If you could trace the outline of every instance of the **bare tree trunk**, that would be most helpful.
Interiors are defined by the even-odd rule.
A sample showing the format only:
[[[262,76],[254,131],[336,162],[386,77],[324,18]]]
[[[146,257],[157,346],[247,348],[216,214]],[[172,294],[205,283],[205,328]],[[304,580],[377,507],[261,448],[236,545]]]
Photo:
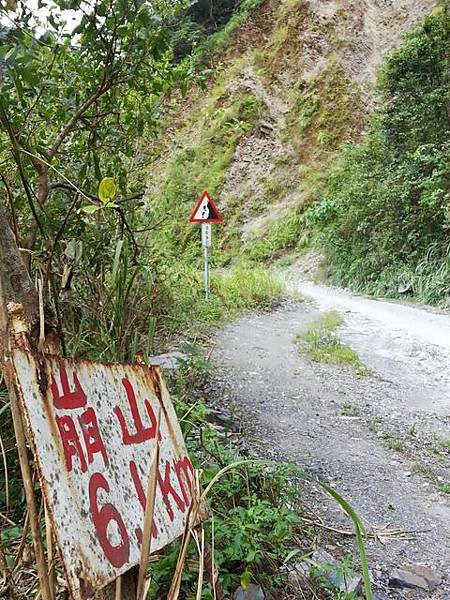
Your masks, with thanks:
[[[11,229],[7,211],[4,206],[0,203],[0,276],[2,284],[2,296],[1,300],[3,304],[1,308],[6,311],[6,307],[9,302],[20,303],[30,324],[38,317],[39,311],[38,296],[17,246],[15,237]],[[0,356],[3,356],[4,346],[3,335],[0,335]],[[2,326],[6,326],[5,322]]]
[[[22,316],[25,308],[25,314],[21,322],[25,320],[27,325],[35,316],[38,311],[38,298],[17,246],[15,237],[9,225],[6,210],[0,204],[0,352],[1,366],[9,394],[11,411],[28,511],[32,533],[35,558],[41,589],[42,600],[51,600],[51,592],[47,570],[48,568],[41,538],[38,511],[36,505],[32,474],[30,467],[26,440],[21,411],[17,397],[11,359],[11,351],[15,342],[9,330],[9,319],[8,306],[12,304],[16,306],[21,304],[23,308],[15,311]]]

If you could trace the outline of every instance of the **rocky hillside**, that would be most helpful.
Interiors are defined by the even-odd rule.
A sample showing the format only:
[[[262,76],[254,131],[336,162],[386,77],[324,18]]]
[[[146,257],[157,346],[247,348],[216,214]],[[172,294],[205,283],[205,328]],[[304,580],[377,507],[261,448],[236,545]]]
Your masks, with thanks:
[[[274,258],[287,248],[300,248],[309,242],[301,227],[304,208],[318,196],[329,165],[343,141],[361,139],[367,126],[368,115],[375,105],[374,84],[382,59],[421,18],[432,10],[436,2],[431,0],[264,0],[234,32],[229,27],[205,62],[212,72],[204,89],[192,88],[184,100],[176,102],[163,137],[154,143],[160,155],[149,171],[149,209],[156,217],[168,213],[163,245],[171,238],[184,248],[196,233],[187,223],[193,199],[206,187],[217,200],[225,218],[225,227],[221,229],[221,253],[215,258],[224,265],[238,253],[250,258],[264,260]],[[170,215],[174,204],[183,210],[173,221]]]

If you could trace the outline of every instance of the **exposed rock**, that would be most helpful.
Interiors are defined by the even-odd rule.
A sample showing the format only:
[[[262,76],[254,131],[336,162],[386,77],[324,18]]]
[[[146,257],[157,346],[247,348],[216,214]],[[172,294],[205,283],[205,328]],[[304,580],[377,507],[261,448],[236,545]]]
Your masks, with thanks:
[[[389,585],[392,587],[398,587],[417,588],[432,591],[441,584],[443,577],[439,572],[431,568],[419,565],[413,565],[405,569],[394,569],[391,574],[389,580]]]
[[[415,574],[410,571],[399,569],[394,569],[391,573],[389,579],[389,586],[396,588],[415,588],[422,589],[428,591],[429,587],[427,580],[425,578]]]
[[[159,366],[164,369],[169,370],[174,370],[178,369],[180,365],[179,362],[189,360],[186,354],[176,351],[152,357],[151,360],[151,365],[155,366]]]
[[[271,134],[274,132],[275,128],[271,123],[266,121],[262,121],[260,125],[260,131],[264,134]]]
[[[324,550],[320,549],[314,552],[311,557],[312,562],[325,567],[329,567],[324,573],[332,585],[339,590],[358,595],[362,590],[363,583],[361,576],[354,576],[343,580],[341,573],[337,570],[338,562],[331,554]],[[300,562],[289,572],[289,577],[291,584],[301,587],[308,575],[312,564],[305,562]]]
[[[233,596],[233,600],[265,600],[265,596],[263,591],[261,587],[255,584],[251,584],[244,590],[241,586],[237,589]]]
[[[423,578],[427,581],[428,585],[430,591],[432,591],[442,583],[443,578],[441,573],[431,568],[419,565],[412,565],[407,569],[416,575]]]

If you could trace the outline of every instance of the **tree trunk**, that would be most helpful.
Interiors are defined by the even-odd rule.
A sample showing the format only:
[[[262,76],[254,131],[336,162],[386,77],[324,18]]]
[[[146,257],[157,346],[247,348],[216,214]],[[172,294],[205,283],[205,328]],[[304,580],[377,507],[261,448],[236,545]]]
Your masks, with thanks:
[[[15,237],[11,229],[8,218],[8,214],[4,206],[0,202],[0,276],[2,284],[2,294],[0,312],[6,311],[7,304],[11,302],[21,304],[30,324],[38,318],[39,310],[38,296],[36,291],[16,243]],[[7,323],[2,323],[2,331],[0,337],[0,356],[3,356],[5,348],[4,329]]]

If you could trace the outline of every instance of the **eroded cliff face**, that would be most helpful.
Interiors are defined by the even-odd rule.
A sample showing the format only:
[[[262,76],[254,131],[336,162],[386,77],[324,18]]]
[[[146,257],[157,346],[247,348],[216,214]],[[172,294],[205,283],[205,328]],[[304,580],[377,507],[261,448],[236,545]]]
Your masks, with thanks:
[[[267,244],[275,248],[301,243],[301,216],[305,207],[317,197],[328,169],[343,141],[361,139],[366,128],[368,115],[376,105],[375,87],[377,72],[384,56],[401,41],[402,35],[433,10],[437,2],[433,0],[266,0],[236,32],[230,43],[210,61],[213,74],[206,91],[192,91],[187,101],[181,104],[167,131],[160,158],[152,167],[149,191],[150,203],[171,187],[175,176],[185,182],[178,195],[179,201],[192,201],[191,196],[206,186],[218,200],[226,221],[222,243],[223,248],[240,246],[252,257],[268,258]]]

